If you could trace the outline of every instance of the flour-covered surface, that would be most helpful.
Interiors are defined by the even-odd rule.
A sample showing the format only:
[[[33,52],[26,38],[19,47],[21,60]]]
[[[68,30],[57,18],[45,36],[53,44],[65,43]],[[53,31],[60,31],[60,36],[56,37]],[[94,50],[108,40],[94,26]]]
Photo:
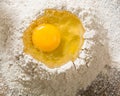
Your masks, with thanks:
[[[120,70],[119,72],[116,68],[112,68],[108,66],[106,66],[106,69],[107,73],[100,73],[97,77],[92,83],[86,90],[79,90],[77,94],[75,95],[78,96],[120,96]]]
[[[3,96],[61,96],[73,96],[76,91],[77,96],[120,96],[119,92],[120,76],[119,72],[120,66],[120,31],[120,10],[119,5],[120,7],[120,1],[118,0],[77,0],[73,1],[69,0],[40,0],[36,1],[30,0],[2,0],[0,3],[0,32],[2,33],[0,39],[1,48],[0,49],[1,54],[0,61],[0,95]],[[77,67],[73,67],[64,74],[56,75],[57,74],[66,70],[63,68],[57,73],[56,71],[55,75],[51,74],[48,74],[45,70],[41,72],[40,68],[34,69],[39,65],[35,64],[31,64],[32,57],[23,54],[21,49],[23,48],[22,41],[20,40],[22,36],[21,32],[26,29],[30,22],[34,19],[39,15],[41,15],[45,7],[52,8],[65,9],[71,11],[75,14],[81,19],[84,24],[85,28],[89,30],[86,30],[92,34],[86,33],[85,36],[86,42],[83,47],[83,50],[79,57],[85,57],[88,55],[89,59],[94,56],[98,58],[94,60],[90,64],[86,63],[86,59],[80,60],[82,63],[79,62],[79,58],[74,62],[70,62],[70,65],[74,63]],[[98,75],[95,81],[85,90],[78,91],[83,88],[90,84],[90,83],[101,70],[106,63],[109,64],[108,67],[103,70],[103,74]],[[83,67],[84,70],[78,72],[75,68],[79,68],[79,64],[84,64],[85,62],[86,67]],[[105,48],[101,45],[104,45],[104,41],[108,37],[109,40],[106,42],[110,45],[106,45]],[[53,83],[47,81],[44,79],[49,79],[54,78],[58,78],[52,81]],[[85,52],[88,47],[90,54],[84,54],[84,50]],[[95,67],[97,62],[102,63],[97,65],[99,65],[95,71]],[[89,68],[88,70],[91,73],[87,75],[86,68]],[[82,76],[78,74],[80,72],[85,74],[84,76],[82,73]],[[81,82],[81,84],[76,83],[76,80]],[[92,72],[90,69],[89,66],[93,67]],[[10,49],[5,50],[5,46]],[[68,80],[62,77],[68,77]],[[42,93],[46,93],[47,94],[39,95]],[[36,86],[41,84],[44,86]],[[43,82],[38,79],[43,79]],[[48,86],[47,91],[45,86]],[[103,57],[103,60],[99,59]],[[61,83],[59,83],[55,80],[57,80]],[[51,85],[55,83],[57,85]],[[33,63],[37,61],[32,61]],[[42,78],[37,78],[40,76]],[[73,79],[71,79],[71,75]],[[67,86],[63,85],[67,84]],[[107,57],[112,56],[109,58]],[[79,81],[78,77],[80,78]],[[96,42],[94,42],[97,41],[97,45]],[[93,64],[93,66],[90,65]]]
[[[119,49],[120,45],[120,0],[96,0],[93,5],[95,8],[99,10],[98,13],[100,13],[99,16],[103,19],[104,23],[104,25],[108,30],[109,46],[109,51],[111,58],[111,63],[108,65],[110,66],[106,66],[104,71],[98,75],[98,76],[86,90],[79,90],[76,96],[120,96],[120,47]]]

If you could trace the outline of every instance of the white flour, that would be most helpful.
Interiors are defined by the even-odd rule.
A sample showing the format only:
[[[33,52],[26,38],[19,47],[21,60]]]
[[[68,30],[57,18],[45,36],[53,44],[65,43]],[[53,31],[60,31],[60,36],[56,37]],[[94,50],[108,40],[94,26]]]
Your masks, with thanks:
[[[104,22],[104,25],[106,29],[108,29],[109,45],[109,51],[111,58],[111,63],[114,68],[114,66],[117,67],[118,70],[120,70],[120,0],[103,0],[100,2],[96,3],[97,8],[99,9],[100,15],[100,16]]]
[[[6,96],[20,96],[18,95],[26,96],[28,93],[28,96],[74,96],[78,90],[78,89],[82,88],[86,88],[86,86],[90,84],[95,78],[100,71],[104,68],[104,65],[109,64],[113,61],[119,64],[120,53],[120,49],[115,49],[120,47],[120,38],[119,27],[120,22],[117,22],[116,26],[113,24],[120,20],[115,17],[112,17],[114,13],[119,15],[119,11],[110,12],[111,9],[108,10],[109,13],[106,13],[102,4],[94,2],[94,0],[78,0],[70,2],[72,0],[39,0],[35,1],[31,0],[4,0],[0,2],[0,14],[1,12],[0,19],[0,44],[1,44],[0,48],[1,56],[0,55],[1,63],[0,68],[2,76],[5,80],[5,84],[8,86],[8,90]],[[39,62],[35,60],[30,56],[26,55],[23,51],[22,34],[29,25],[32,20],[34,20],[37,16],[42,15],[45,8],[52,8],[69,10],[75,14],[81,19],[86,30],[85,36],[85,42],[78,58],[73,62],[71,61],[67,64],[59,68],[52,70],[49,69]],[[111,19],[108,23],[104,21],[111,18],[116,18],[115,20]],[[104,14],[110,15],[109,18],[104,16]],[[107,34],[109,38],[109,46],[108,43]],[[111,58],[108,58],[110,54]],[[116,34],[114,31],[115,28]],[[105,3],[108,4],[110,3]]]

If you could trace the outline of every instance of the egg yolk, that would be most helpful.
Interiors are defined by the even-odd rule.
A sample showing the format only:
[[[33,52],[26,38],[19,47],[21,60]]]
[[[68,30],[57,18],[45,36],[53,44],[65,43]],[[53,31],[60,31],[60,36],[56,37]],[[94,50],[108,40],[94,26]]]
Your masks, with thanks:
[[[61,39],[60,34],[60,32],[57,27],[51,24],[42,24],[38,26],[33,30],[32,36],[32,40],[33,44],[37,49],[42,51],[45,52],[50,52],[55,50],[60,44]]]

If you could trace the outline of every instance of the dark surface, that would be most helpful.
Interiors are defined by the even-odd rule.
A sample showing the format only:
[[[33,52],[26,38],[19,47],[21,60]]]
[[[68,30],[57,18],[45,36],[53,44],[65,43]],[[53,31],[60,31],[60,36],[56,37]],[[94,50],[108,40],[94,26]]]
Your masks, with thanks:
[[[119,71],[115,68],[111,68],[107,66],[107,73],[101,73],[97,76],[96,80],[92,82],[92,84],[85,90],[80,90],[77,94],[76,96],[120,96],[120,71]]]

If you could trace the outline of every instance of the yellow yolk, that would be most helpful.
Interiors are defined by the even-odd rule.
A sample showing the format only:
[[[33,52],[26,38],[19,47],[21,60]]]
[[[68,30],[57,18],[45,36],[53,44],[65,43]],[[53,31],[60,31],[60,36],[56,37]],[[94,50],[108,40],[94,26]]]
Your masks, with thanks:
[[[60,33],[58,29],[58,28],[51,24],[42,24],[38,26],[33,30],[32,36],[32,40],[33,44],[37,49],[42,51],[45,52],[50,52],[56,49],[60,44],[61,36],[60,38]]]

